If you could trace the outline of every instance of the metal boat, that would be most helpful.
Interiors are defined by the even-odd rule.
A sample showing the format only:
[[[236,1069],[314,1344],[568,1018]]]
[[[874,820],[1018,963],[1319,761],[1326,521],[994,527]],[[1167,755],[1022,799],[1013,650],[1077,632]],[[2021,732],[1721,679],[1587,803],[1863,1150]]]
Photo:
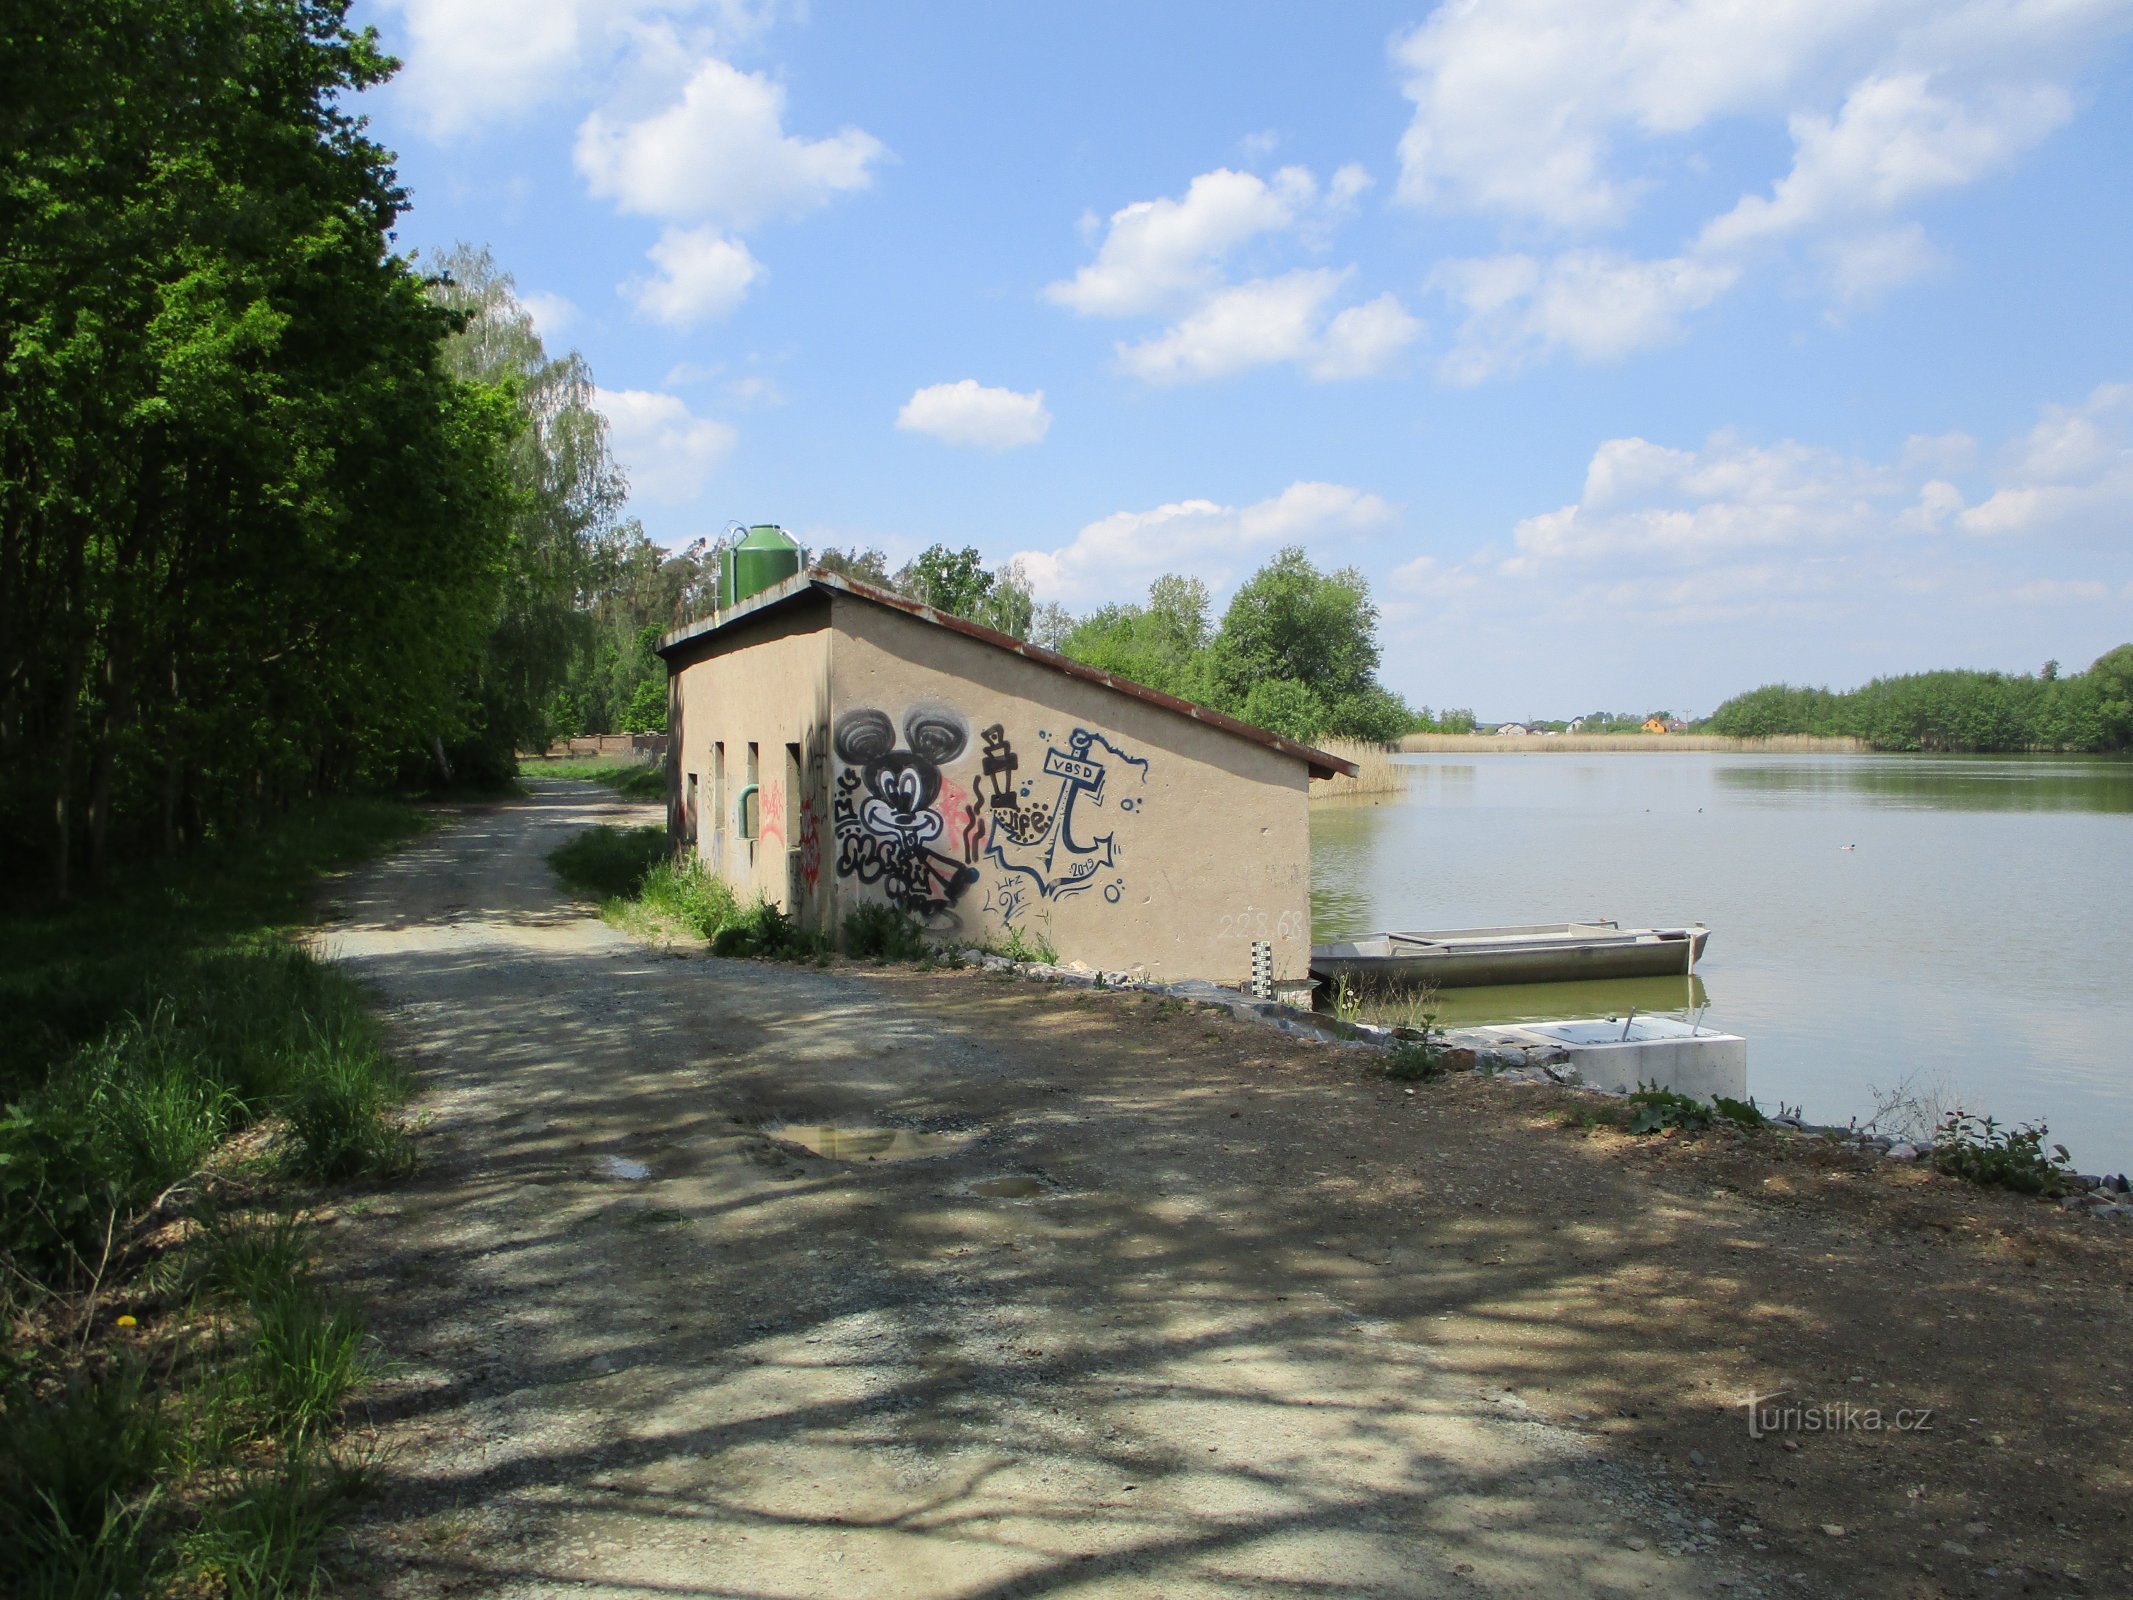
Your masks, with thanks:
[[[1361,989],[1404,990],[1427,986],[1446,988],[1688,974],[1701,958],[1710,933],[1701,923],[1681,928],[1625,928],[1608,919],[1583,922],[1419,932],[1394,932],[1360,940],[1314,946],[1311,963],[1313,976],[1330,984],[1344,979]]]

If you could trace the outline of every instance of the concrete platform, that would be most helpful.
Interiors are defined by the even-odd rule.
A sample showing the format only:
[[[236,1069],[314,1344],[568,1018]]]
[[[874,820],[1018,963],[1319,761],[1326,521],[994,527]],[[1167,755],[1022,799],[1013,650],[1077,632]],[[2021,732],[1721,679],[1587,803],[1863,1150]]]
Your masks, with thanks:
[[[1744,1038],[1662,1016],[1631,1018],[1599,1018],[1489,1027],[1463,1031],[1486,1035],[1501,1046],[1524,1049],[1530,1057],[1562,1062],[1575,1069],[1587,1086],[1623,1093],[1648,1084],[1706,1100],[1717,1094],[1743,1100],[1747,1095],[1747,1043]]]

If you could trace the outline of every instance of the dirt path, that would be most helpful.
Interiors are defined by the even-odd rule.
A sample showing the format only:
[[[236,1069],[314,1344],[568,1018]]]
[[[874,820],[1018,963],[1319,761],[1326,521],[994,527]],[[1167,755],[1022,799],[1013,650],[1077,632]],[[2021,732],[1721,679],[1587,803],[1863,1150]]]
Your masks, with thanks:
[[[1960,1520],[1985,1514],[1943,1470],[1960,1442],[1874,1439],[1871,1456],[1790,1454],[1744,1436],[1739,1394],[1902,1377],[1919,1404],[1965,1405],[1993,1345],[1949,1344],[1945,1372],[1892,1374],[1847,1314],[1889,1316],[1877,1299],[1976,1263],[1920,1256],[1893,1285],[1879,1227],[1742,1195],[1750,1176],[1683,1184],[1505,1111],[1510,1090],[1466,1083],[1409,1094],[1362,1078],[1351,1056],[1148,999],[1057,993],[981,974],[879,974],[676,957],[644,948],[563,901],[544,854],[591,821],[655,820],[588,785],[555,783],[526,801],[480,811],[345,887],[330,946],[381,994],[398,1041],[428,1083],[422,1169],[410,1185],[343,1210],[335,1253],[401,1367],[374,1403],[385,1493],[357,1532],[361,1564],[388,1596],[1629,1595],[1993,1592]],[[2066,1552],[2014,1572],[2077,1574],[2124,1532],[2123,1410],[2096,1389],[2055,1396],[2064,1446],[2106,1455],[2118,1527],[2075,1524]],[[765,1136],[777,1123],[876,1123],[973,1135],[957,1153],[916,1161],[831,1162]],[[2010,1307],[2037,1360],[2124,1301],[2057,1302],[2058,1329]]]

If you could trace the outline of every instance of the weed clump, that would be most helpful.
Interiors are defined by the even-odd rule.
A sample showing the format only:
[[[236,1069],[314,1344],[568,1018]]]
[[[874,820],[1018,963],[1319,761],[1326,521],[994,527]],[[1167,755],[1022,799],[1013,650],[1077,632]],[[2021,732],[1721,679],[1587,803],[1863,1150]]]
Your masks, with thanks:
[[[845,952],[855,957],[898,962],[913,962],[927,959],[932,952],[918,921],[907,913],[881,902],[867,902],[856,906],[843,920],[842,935]]]
[[[1760,1128],[1769,1121],[1752,1099],[1745,1101],[1715,1095],[1709,1105],[1695,1098],[1659,1088],[1654,1084],[1645,1084],[1627,1097],[1634,1109],[1628,1128],[1632,1134],[1651,1134],[1673,1128],[1685,1132],[1703,1131],[1721,1120],[1746,1128]]]
[[[1957,1112],[1946,1116],[1937,1128],[1930,1158],[1937,1170],[1983,1186],[2000,1187],[2022,1193],[2056,1196],[2067,1191],[2072,1162],[2064,1146],[2055,1144],[2046,1149],[2043,1143],[2049,1129],[2043,1124],[2004,1129],[1994,1119]]]

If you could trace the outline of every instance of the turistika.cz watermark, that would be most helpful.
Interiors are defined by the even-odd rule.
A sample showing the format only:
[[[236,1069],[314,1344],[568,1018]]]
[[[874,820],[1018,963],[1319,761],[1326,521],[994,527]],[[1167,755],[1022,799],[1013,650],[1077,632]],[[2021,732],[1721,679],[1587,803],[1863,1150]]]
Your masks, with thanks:
[[[1850,1402],[1828,1402],[1813,1404],[1800,1400],[1785,1401],[1786,1390],[1750,1398],[1745,1404],[1749,1437],[1756,1439],[1783,1434],[1861,1432],[1934,1432],[1935,1411],[1931,1408],[1901,1408],[1892,1411]]]

